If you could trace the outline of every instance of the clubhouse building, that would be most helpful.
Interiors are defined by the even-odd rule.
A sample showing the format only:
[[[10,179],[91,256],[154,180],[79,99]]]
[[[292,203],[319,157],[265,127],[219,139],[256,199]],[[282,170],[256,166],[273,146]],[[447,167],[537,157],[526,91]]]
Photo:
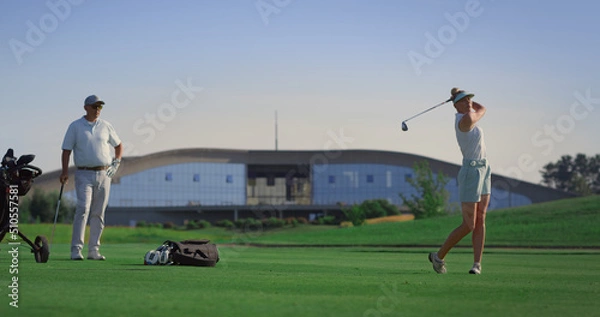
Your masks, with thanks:
[[[287,217],[305,217],[310,220],[323,215],[343,216],[340,208],[371,199],[384,199],[401,208],[403,204],[400,193],[407,197],[418,194],[408,181],[415,176],[413,168],[415,163],[426,160],[434,174],[443,173],[449,180],[446,186],[449,196],[450,205],[459,210],[457,175],[461,166],[429,158],[400,152],[364,150],[314,151],[238,150],[195,148],[173,150],[135,157],[124,157],[120,168],[112,183],[109,204],[106,214],[106,225],[133,225],[138,221],[181,224],[186,220],[206,220],[212,222],[224,219],[234,220],[242,218]],[[543,186],[493,174],[490,210],[518,206],[571,197],[572,195]],[[45,190],[58,190],[60,186],[58,180],[59,170],[42,175],[33,186]],[[75,199],[74,185],[72,181],[65,186],[64,197]]]

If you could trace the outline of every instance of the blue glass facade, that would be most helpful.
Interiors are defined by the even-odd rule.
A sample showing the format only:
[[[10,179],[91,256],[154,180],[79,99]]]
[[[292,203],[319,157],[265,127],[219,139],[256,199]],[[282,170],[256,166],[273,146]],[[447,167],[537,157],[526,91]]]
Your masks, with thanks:
[[[416,190],[410,185],[407,179],[413,177],[413,168],[392,165],[370,164],[329,164],[325,165],[314,165],[312,171],[313,197],[313,205],[329,205],[338,203],[355,204],[368,199],[387,199],[390,203],[401,206],[403,203],[399,193],[403,193],[407,198],[417,194]],[[531,200],[521,194],[511,193],[493,187],[490,208],[494,209],[531,204]],[[450,179],[445,187],[449,194],[449,203],[459,203],[458,183],[453,175],[445,175]]]
[[[155,207],[201,205],[208,206],[239,205],[256,204],[248,198],[252,192],[247,176],[247,168],[245,164],[196,162],[163,166],[120,177],[118,182],[112,182],[109,204],[112,207]],[[402,193],[407,197],[418,194],[407,180],[414,176],[414,170],[409,167],[379,164],[328,164],[311,166],[310,184],[307,188],[306,199],[294,199],[287,203],[321,205],[331,205],[339,203],[354,204],[370,199],[387,199],[390,203],[400,206],[404,203],[398,193]],[[532,200],[523,195],[493,187],[489,210],[531,204]],[[449,192],[449,202],[459,206],[458,184],[454,175],[446,175],[449,179],[445,189]],[[285,193],[286,187],[281,185],[282,193],[277,192],[277,197],[273,196],[275,205],[286,197]],[[64,195],[75,200],[75,191],[70,191]],[[285,178],[275,178],[275,183],[285,184]],[[265,191],[264,195],[275,195],[275,192]]]
[[[387,199],[391,203],[397,205],[402,205],[402,201],[399,195],[400,191],[406,195],[416,194],[416,192],[406,181],[406,177],[411,177],[413,172],[411,168],[404,167],[373,164],[328,164],[326,165],[314,165],[312,169],[313,199],[313,204],[320,205],[329,205],[339,203],[351,204],[360,203],[365,200],[372,199]]]
[[[244,164],[217,163],[186,163],[158,167],[133,174],[121,177],[119,183],[112,183],[109,205],[115,207],[131,207],[206,205],[244,205],[246,201],[246,168]]]
[[[497,209],[513,207],[532,204],[532,200],[523,195],[507,191],[503,189],[496,188],[492,187],[492,195],[490,201],[490,205],[489,209]]]

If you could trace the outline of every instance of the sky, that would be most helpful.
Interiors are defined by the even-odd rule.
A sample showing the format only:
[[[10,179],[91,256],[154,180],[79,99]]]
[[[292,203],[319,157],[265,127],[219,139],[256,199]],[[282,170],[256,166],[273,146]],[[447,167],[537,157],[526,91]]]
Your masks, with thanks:
[[[61,146],[68,124],[84,115],[83,100],[94,93],[107,102],[100,116],[114,126],[124,144],[124,157],[142,155],[179,148],[210,148],[263,150],[275,149],[275,111],[278,119],[277,145],[279,150],[314,150],[365,149],[412,153],[459,165],[462,159],[453,127],[455,110],[450,103],[409,121],[407,133],[400,130],[402,121],[449,98],[452,86],[474,92],[474,100],[488,108],[479,125],[484,131],[488,157],[494,173],[540,184],[542,166],[565,155],[600,154],[600,35],[599,3],[595,1],[426,0],[422,1],[297,0],[175,1],[24,0],[0,2],[0,108],[3,120],[0,149],[13,148],[16,154],[36,154],[35,164],[47,172],[60,169]]]

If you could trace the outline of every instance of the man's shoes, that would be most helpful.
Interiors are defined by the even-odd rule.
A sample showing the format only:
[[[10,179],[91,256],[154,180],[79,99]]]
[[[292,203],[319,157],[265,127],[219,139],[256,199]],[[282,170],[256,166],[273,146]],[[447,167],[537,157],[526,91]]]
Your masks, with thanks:
[[[71,253],[71,260],[75,260],[80,261],[84,259],[81,253],[81,251],[76,251]]]
[[[440,274],[444,274],[446,273],[445,262],[444,260],[438,258],[437,253],[438,252],[431,252],[429,255],[429,261],[433,264],[433,268],[436,272]]]
[[[469,274],[481,274],[481,265],[479,263],[475,263],[469,272]]]
[[[88,255],[87,259],[92,260],[100,260],[102,261],[106,259],[105,256],[102,255],[98,252],[90,252],[92,253],[88,253]]]

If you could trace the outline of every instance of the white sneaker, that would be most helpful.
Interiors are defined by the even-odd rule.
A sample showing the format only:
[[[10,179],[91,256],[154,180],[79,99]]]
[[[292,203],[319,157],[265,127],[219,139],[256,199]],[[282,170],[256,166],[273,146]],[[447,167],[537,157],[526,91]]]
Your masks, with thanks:
[[[105,256],[104,256],[97,252],[90,252],[92,253],[88,253],[88,255],[87,259],[92,260],[102,260],[102,261],[106,259]]]
[[[76,252],[71,252],[71,260],[83,260],[83,254],[82,256],[81,251],[74,251]]]
[[[470,271],[469,270],[469,274],[481,274],[481,265],[479,264],[474,264]]]
[[[431,252],[429,255],[429,261],[433,264],[433,268],[436,272],[440,274],[444,274],[446,273],[445,262],[444,260],[438,258],[437,253],[438,252]]]

